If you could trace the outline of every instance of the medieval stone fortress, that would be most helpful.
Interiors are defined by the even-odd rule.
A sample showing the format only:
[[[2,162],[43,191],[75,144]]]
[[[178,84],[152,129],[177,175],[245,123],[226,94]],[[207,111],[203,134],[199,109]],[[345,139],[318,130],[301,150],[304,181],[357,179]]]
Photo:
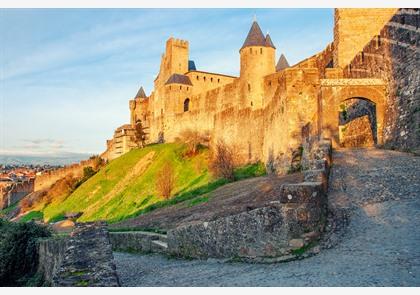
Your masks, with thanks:
[[[113,139],[107,141],[107,149],[102,157],[113,159],[138,146],[134,136],[136,124],[141,124],[146,143],[172,142],[185,128],[208,134],[212,142],[223,140],[226,144],[235,145],[243,162],[263,161],[279,173],[283,173],[290,162],[293,152],[312,138],[331,138],[333,146],[366,146],[381,145],[408,150],[418,148],[419,138],[419,113],[410,111],[419,105],[418,84],[418,15],[416,10],[402,9],[336,9],[334,21],[334,39],[323,51],[290,67],[282,53],[276,65],[276,42],[287,42],[287,40],[271,40],[269,33],[264,36],[258,23],[254,21],[243,44],[239,49],[240,75],[236,77],[196,70],[194,61],[189,60],[189,41],[171,38],[167,40],[165,52],[162,56],[159,73],[154,81],[154,90],[147,96],[142,86],[130,103],[130,123],[116,129]]]
[[[334,9],[334,40],[320,52],[293,65],[289,64],[284,53],[276,52],[276,41],[264,33],[255,19],[242,45],[238,44],[240,67],[239,77],[203,71],[189,57],[190,45],[188,40],[168,38],[153,90],[149,94],[141,87],[129,103],[130,121],[116,129],[104,152],[85,161],[37,176],[30,186],[31,194],[11,189],[0,196],[0,217],[13,221],[36,220],[52,232],[39,230],[38,240],[33,243],[32,272],[38,275],[42,284],[56,286],[398,286],[420,286],[419,269],[420,131],[420,10],[416,8],[356,9]],[[232,178],[210,171],[218,158],[223,158]],[[187,135],[200,138],[189,152]],[[19,227],[18,223],[0,220],[0,235],[3,225]],[[161,188],[164,184],[171,187],[166,195]],[[220,146],[226,153],[220,157]],[[38,213],[38,219],[29,217]]]

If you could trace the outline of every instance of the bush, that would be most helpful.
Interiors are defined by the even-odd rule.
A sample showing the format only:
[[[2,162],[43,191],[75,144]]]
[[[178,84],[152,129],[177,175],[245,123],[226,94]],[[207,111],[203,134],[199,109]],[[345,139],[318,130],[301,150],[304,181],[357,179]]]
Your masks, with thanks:
[[[161,170],[157,173],[156,180],[156,189],[160,196],[161,196],[166,199],[169,199],[170,197],[175,184],[174,170],[172,166],[168,163],[166,163]]]
[[[36,224],[32,222],[28,223],[14,223],[5,221],[0,219],[0,286],[24,286],[31,282],[36,272],[38,264],[38,260],[36,246],[36,240],[39,238],[43,238],[51,236],[51,234],[47,228]]]
[[[177,139],[177,141],[184,143],[187,147],[186,155],[190,156],[195,155],[197,154],[201,146],[207,146],[208,144],[209,139],[209,135],[205,133],[200,133],[196,131],[190,129],[186,129],[182,131]]]
[[[235,179],[234,171],[235,167],[235,158],[233,148],[227,146],[223,141],[219,141],[216,146],[212,154],[210,164],[210,168],[213,174],[217,177],[221,177],[226,179],[230,181],[234,181]]]

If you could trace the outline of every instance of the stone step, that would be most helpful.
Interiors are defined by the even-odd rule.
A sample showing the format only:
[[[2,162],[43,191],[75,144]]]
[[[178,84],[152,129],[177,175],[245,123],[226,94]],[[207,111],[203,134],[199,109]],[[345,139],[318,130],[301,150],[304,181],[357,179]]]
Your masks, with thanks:
[[[168,246],[168,244],[159,240],[154,240],[152,241],[151,242],[151,248],[152,252],[162,253],[167,252]]]

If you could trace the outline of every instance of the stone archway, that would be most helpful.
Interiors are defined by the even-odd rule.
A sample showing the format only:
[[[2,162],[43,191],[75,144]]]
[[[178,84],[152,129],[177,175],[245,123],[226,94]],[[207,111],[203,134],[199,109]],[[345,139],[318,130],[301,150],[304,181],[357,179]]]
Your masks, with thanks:
[[[342,119],[343,107],[346,108],[355,101],[363,101],[363,104],[370,104],[374,105],[374,121],[372,118],[372,114],[370,115],[365,111],[368,116],[369,120],[365,117],[364,119],[357,119],[364,117],[355,115],[351,118],[361,122],[355,124],[363,128],[365,133],[370,132],[366,127],[368,121],[372,123],[370,128],[372,136],[373,145],[379,145],[383,144],[383,134],[385,111],[385,86],[382,80],[378,79],[326,79],[321,81],[320,114],[320,136],[325,137],[332,138],[333,147],[337,147],[341,145],[341,141],[343,137],[341,126],[345,125],[350,122]],[[357,134],[357,128],[353,131],[353,136],[363,138],[363,134]],[[354,144],[357,146],[357,139]],[[363,124],[361,121],[365,121]]]
[[[377,145],[377,135],[376,104],[368,99],[359,97],[355,97],[343,101],[340,105],[340,109],[338,113],[339,117],[339,142],[341,147],[369,147]]]

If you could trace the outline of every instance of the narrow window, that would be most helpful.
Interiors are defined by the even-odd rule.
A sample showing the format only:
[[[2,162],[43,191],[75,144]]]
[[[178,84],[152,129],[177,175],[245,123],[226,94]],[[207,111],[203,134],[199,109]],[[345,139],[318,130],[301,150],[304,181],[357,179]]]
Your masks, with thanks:
[[[263,52],[263,49],[261,47],[260,49],[260,54],[264,53]]]
[[[220,83],[220,79],[218,79],[217,82]]]
[[[213,78],[211,76],[210,81],[213,82]]]
[[[361,59],[363,63],[364,61],[364,52],[361,52]]]
[[[253,102],[251,100],[251,106],[253,106]]]
[[[188,112],[189,110],[190,99],[188,97],[186,100],[185,98],[184,105],[184,112]]]
[[[199,80],[199,76],[197,74],[196,79]]]
[[[250,48],[250,52],[252,55],[252,48]]]
[[[182,88],[182,86],[180,86],[180,91]]]
[[[203,80],[206,81],[206,77],[204,75]]]
[[[248,84],[248,91],[251,91],[251,86],[252,85]]]

